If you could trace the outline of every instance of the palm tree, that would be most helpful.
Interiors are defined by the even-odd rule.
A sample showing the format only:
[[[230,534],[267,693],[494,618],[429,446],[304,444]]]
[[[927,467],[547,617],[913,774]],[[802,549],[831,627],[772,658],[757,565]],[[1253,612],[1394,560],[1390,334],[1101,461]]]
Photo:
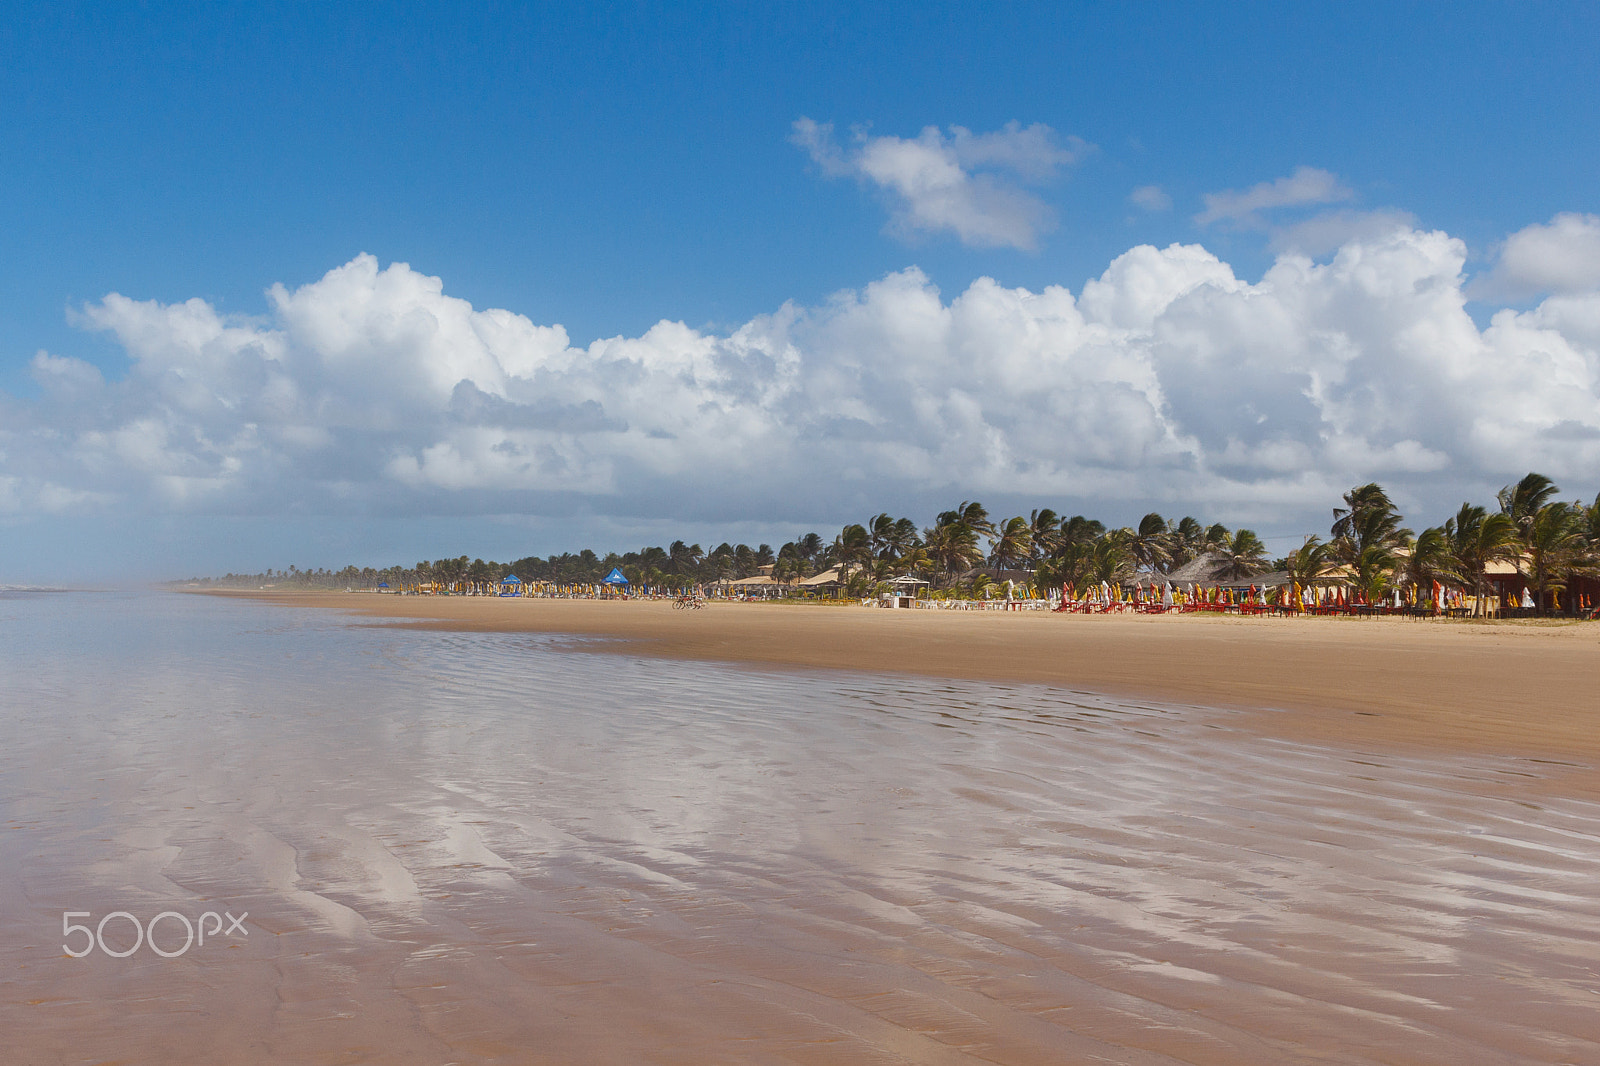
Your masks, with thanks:
[[[1061,522],[1057,539],[1058,546],[1063,546],[1091,543],[1105,534],[1105,525],[1097,520],[1091,520],[1079,514]]]
[[[1130,531],[1118,528],[1093,539],[1076,539],[1065,541],[1051,558],[1042,563],[1037,572],[1037,580],[1041,585],[1072,584],[1081,588],[1104,581],[1114,583],[1132,574],[1133,561],[1129,546]]]
[[[780,570],[792,580],[798,580],[811,575],[814,571],[812,560],[815,556],[806,554],[799,542],[788,542],[779,550],[774,566],[775,579]]]
[[[1430,590],[1433,584],[1464,583],[1452,547],[1450,536],[1445,527],[1428,527],[1417,536],[1410,556],[1400,567],[1400,576],[1402,580]]]
[[[975,501],[963,501],[954,511],[941,514],[939,520],[941,524],[945,521],[946,516],[953,516],[953,520],[964,524],[976,534],[992,537],[995,535],[995,527],[982,504]]]
[[[1581,521],[1584,527],[1584,535],[1592,551],[1600,551],[1600,494],[1597,494],[1594,503],[1582,509]]]
[[[676,540],[668,548],[669,565],[672,571],[680,576],[692,579],[702,560],[703,554],[701,547],[697,544],[687,544],[681,540]]]
[[[857,524],[844,526],[832,546],[832,555],[839,568],[841,582],[847,581],[852,567],[860,568],[870,566],[873,556],[871,536],[864,526]]]
[[[1018,516],[1005,521],[991,537],[990,559],[998,569],[1008,569],[1018,562],[1028,559],[1032,553],[1031,525],[1027,519]]]
[[[1503,487],[1497,495],[1502,512],[1511,518],[1520,532],[1525,531],[1537,513],[1558,494],[1559,489],[1551,479],[1541,474],[1530,472],[1515,485]]]
[[[1143,517],[1136,531],[1130,531],[1129,549],[1137,565],[1151,571],[1165,570],[1172,560],[1171,542],[1172,538],[1167,522],[1160,514],[1152,512]]]
[[[1345,508],[1334,508],[1335,521],[1331,529],[1331,536],[1337,539],[1350,537],[1360,514],[1377,511],[1391,513],[1395,511],[1392,501],[1377,483],[1370,483],[1353,489],[1343,495]]]
[[[1577,510],[1583,548],[1570,571],[1569,576],[1591,578],[1600,577],[1600,494],[1597,495],[1593,503],[1587,506],[1578,503],[1574,505]]]
[[[1398,560],[1397,555],[1392,549],[1378,544],[1369,544],[1343,560],[1353,569],[1356,587],[1363,592],[1366,603],[1375,603],[1393,587],[1393,578]]]
[[[1411,531],[1400,526],[1401,517],[1385,492],[1375,482],[1352,489],[1343,496],[1347,507],[1334,509],[1335,520],[1332,526],[1332,554],[1336,559],[1352,568],[1357,585],[1371,602],[1388,588],[1401,550],[1411,543]]]
[[[935,565],[933,558],[919,541],[892,561],[891,573],[894,577],[924,572],[932,572]]]
[[[716,548],[706,557],[705,562],[710,570],[710,575],[713,579],[720,580],[733,576],[737,566],[735,550],[731,544],[725,542]]]
[[[868,524],[872,553],[877,557],[885,557],[894,535],[895,525],[895,519],[885,511],[873,518]]]
[[[1516,485],[1503,487],[1497,495],[1501,510],[1514,523],[1521,550],[1517,568],[1537,593],[1537,607],[1544,609],[1547,590],[1563,587],[1556,575],[1572,569],[1582,552],[1581,507],[1553,501],[1559,490],[1555,483],[1545,475],[1530,471]]]
[[[1582,560],[1586,546],[1581,506],[1560,502],[1545,503],[1530,518],[1523,534],[1523,545],[1526,550],[1524,574],[1537,592],[1539,609],[1547,609],[1546,594],[1552,589],[1565,588],[1564,576],[1582,568]]]
[[[1289,554],[1285,560],[1285,568],[1292,581],[1302,586],[1310,586],[1316,583],[1326,572],[1330,564],[1330,545],[1323,543],[1315,534],[1306,537],[1302,546]]]
[[[1168,549],[1170,566],[1177,567],[1184,565],[1194,560],[1204,550],[1205,528],[1193,517],[1186,516],[1174,524],[1169,524],[1170,536]]]
[[[1029,522],[1032,545],[1032,558],[1036,560],[1048,557],[1053,551],[1059,536],[1061,519],[1052,509],[1046,508],[1032,511]]]
[[[934,526],[924,532],[925,551],[942,572],[948,575],[962,572],[974,566],[982,557],[978,545],[976,533],[962,521],[957,519]]]
[[[1488,584],[1486,577],[1488,567],[1492,562],[1517,556],[1517,531],[1513,519],[1504,512],[1489,513],[1484,507],[1464,502],[1456,515],[1447,520],[1443,528],[1456,573],[1473,588],[1475,599],[1474,615],[1486,615]]]
[[[872,550],[876,558],[890,560],[897,558],[910,548],[917,538],[916,524],[909,518],[894,519],[886,513],[881,513],[870,522],[869,528]]]
[[[782,584],[798,581],[800,577],[799,569],[800,563],[797,557],[791,554],[784,554],[780,553],[772,565],[771,575],[772,581]]]
[[[1218,574],[1228,580],[1238,581],[1263,572],[1266,568],[1264,564],[1267,549],[1253,530],[1240,529],[1224,541],[1216,550],[1221,562]]]
[[[1083,562],[1082,579],[1091,582],[1104,582],[1115,584],[1130,574],[1133,563],[1126,531],[1121,529],[1108,532],[1090,544]]]

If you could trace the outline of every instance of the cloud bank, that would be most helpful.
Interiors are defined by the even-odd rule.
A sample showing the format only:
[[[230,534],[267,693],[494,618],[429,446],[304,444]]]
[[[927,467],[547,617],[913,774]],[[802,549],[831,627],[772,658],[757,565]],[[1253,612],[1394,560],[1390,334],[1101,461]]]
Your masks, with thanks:
[[[1325,263],[1285,254],[1253,284],[1197,244],[1131,248],[1075,295],[1063,286],[1029,292],[982,277],[949,300],[916,268],[895,273],[811,307],[787,304],[722,335],[663,320],[640,337],[615,337],[574,348],[563,328],[448,296],[440,279],[362,255],[302,288],[271,287],[264,318],[230,318],[200,299],[170,305],[113,294],[81,310],[83,326],[110,334],[130,358],[125,377],[108,381],[88,362],[41,352],[31,366],[41,397],[0,400],[0,512],[235,514],[599,514],[708,521],[825,521],[879,499],[934,509],[962,496],[1024,500],[1112,515],[1149,504],[1235,520],[1324,515],[1340,490],[1377,478],[1410,503],[1443,511],[1535,469],[1591,493],[1600,463],[1600,292],[1568,288],[1527,311],[1500,310],[1481,331],[1464,309],[1464,245],[1446,234],[1399,227],[1349,241]]]
[[[803,117],[794,123],[791,141],[804,149],[827,177],[855,177],[880,189],[891,202],[890,231],[904,237],[920,233],[952,233],[968,246],[1035,249],[1039,236],[1055,227],[1054,211],[1022,185],[1046,182],[1093,149],[1084,142],[1070,137],[1064,146],[1051,128],[1040,123],[1023,128],[1015,121],[994,132],[977,134],[956,125],[947,134],[929,125],[915,140],[857,132],[848,148],[839,146],[832,126]]]

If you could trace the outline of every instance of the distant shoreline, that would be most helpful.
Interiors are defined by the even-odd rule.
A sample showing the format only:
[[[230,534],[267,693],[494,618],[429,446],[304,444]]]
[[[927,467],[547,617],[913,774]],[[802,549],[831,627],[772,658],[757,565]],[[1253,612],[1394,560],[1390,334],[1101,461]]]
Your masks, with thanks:
[[[714,602],[701,612],[674,612],[669,602],[361,595],[329,592],[203,592],[303,608],[337,609],[405,627],[458,631],[533,632],[622,638],[591,650],[679,659],[908,674],[1003,683],[1029,683],[1245,711],[1264,733],[1355,748],[1397,746],[1600,763],[1600,626],[1361,619],[1054,615],[1046,613],[901,611]]]

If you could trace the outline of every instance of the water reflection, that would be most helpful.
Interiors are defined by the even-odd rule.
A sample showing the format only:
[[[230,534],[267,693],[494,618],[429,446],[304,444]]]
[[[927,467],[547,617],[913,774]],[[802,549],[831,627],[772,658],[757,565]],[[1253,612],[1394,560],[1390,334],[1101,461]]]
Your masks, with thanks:
[[[327,615],[183,596],[67,597],[8,602],[1,611],[0,948],[6,975],[0,1022],[39,1058],[200,1061],[454,1061],[1551,1062],[1599,1060],[1600,810],[1537,786],[1540,763],[1335,751],[1250,736],[1219,712],[1116,701],[1044,688],[742,669],[569,652],[570,642],[544,637],[413,632],[349,625]],[[250,939],[169,960],[60,957],[62,911],[193,912],[221,903],[251,913]]]

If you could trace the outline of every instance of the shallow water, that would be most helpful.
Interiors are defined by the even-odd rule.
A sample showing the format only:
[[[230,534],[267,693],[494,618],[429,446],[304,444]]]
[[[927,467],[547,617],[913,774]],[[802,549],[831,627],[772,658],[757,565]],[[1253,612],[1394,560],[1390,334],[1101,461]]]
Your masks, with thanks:
[[[1356,753],[1259,738],[1223,711],[1119,702],[1061,690],[828,673],[775,672],[583,653],[552,637],[403,631],[352,624],[336,615],[179,595],[70,594],[0,597],[0,1013],[7,1062],[326,1063],[570,1062],[1589,1063],[1600,1061],[1600,808],[1547,787],[1541,762]],[[244,915],[243,928],[164,959],[145,944],[126,957],[64,954],[63,911],[92,926],[110,912]],[[112,952],[134,944],[132,924],[117,917],[102,932]],[[156,943],[171,953],[185,942],[179,919],[163,919]]]

